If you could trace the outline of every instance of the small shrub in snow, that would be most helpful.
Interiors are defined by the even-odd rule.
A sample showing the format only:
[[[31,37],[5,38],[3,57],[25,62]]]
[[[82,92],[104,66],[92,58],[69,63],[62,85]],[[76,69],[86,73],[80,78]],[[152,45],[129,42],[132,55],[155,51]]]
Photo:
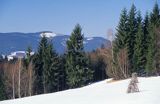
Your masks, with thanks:
[[[132,77],[128,86],[127,93],[130,93],[139,92],[139,89],[137,84],[138,82],[137,73],[132,73]]]

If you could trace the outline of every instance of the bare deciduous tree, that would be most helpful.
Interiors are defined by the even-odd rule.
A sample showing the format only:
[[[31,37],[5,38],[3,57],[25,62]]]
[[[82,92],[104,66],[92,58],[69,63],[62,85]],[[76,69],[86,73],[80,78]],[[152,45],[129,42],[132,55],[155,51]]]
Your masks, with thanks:
[[[8,98],[12,98],[15,99],[17,91],[16,88],[17,90],[17,81],[16,81],[18,78],[18,63],[16,62],[4,62],[3,64],[3,68],[5,80],[6,92],[8,96]]]
[[[32,94],[33,85],[35,78],[33,69],[33,65],[31,61],[28,67],[28,74],[29,80],[28,84],[29,88],[28,91],[30,97]]]
[[[5,90],[6,90],[5,92],[7,93],[7,97],[10,99],[14,99],[18,97],[31,96],[32,94],[33,85],[35,78],[33,69],[33,65],[31,62],[26,69],[26,66],[25,68],[22,62],[20,64],[20,60],[15,60],[13,61],[8,61],[1,63],[0,64],[1,69],[0,67],[0,69],[3,70],[5,79]],[[21,68],[21,71],[18,69]]]
[[[20,58],[18,58],[19,67],[17,68],[19,69],[18,72],[18,97],[21,98],[21,76],[22,64],[22,59]]]
[[[117,61],[118,67],[120,70],[122,77],[121,75],[122,79],[124,78],[128,78],[129,76],[129,72],[128,68],[129,66],[128,57],[127,50],[126,49],[122,49],[118,52],[117,57]]]
[[[107,48],[103,50],[100,51],[102,52],[100,52],[103,57],[107,57],[105,59],[106,65],[107,63],[106,72],[108,76],[113,78],[117,80],[120,79],[124,79],[129,77],[129,71],[128,66],[129,66],[128,62],[128,58],[127,51],[126,49],[121,49],[117,54],[116,52],[116,56],[113,56],[112,50],[111,48]]]

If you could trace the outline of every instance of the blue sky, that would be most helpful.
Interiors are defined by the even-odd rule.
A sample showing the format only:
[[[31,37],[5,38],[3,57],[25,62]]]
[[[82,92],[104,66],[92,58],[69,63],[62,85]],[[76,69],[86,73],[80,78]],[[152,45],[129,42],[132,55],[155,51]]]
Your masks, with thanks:
[[[125,7],[128,9],[131,7],[132,3],[136,4],[137,10],[141,10],[142,14],[143,15],[144,15],[146,11],[151,11],[153,7],[156,0],[0,0],[0,32],[31,32],[48,31],[52,31],[56,33],[69,34],[71,33],[75,25],[75,24],[79,23],[82,27],[83,28],[83,32],[87,37],[96,36],[106,37],[107,31],[109,29],[113,29],[115,32],[115,27],[117,26],[119,19],[120,14],[122,9]],[[160,4],[160,0],[157,0],[158,4]]]

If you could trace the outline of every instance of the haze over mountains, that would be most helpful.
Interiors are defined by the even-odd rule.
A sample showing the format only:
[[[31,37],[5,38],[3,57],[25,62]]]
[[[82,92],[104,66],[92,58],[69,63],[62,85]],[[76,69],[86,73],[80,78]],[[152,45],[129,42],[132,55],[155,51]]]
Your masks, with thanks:
[[[57,52],[61,54],[65,52],[66,48],[66,42],[69,38],[69,35],[60,34],[56,34],[52,32],[49,31],[42,34],[44,32],[28,33],[13,32],[9,33],[0,33],[0,54],[4,54],[6,55],[12,53],[10,52],[21,51],[26,51],[27,47],[30,46],[31,46],[34,52],[37,50],[38,44],[42,36],[44,35],[52,40],[54,47],[54,48]],[[103,44],[107,46],[107,47],[110,46],[110,41],[101,37],[85,37],[84,40],[84,47],[85,51],[89,52],[90,51],[94,50],[101,47],[102,45]]]

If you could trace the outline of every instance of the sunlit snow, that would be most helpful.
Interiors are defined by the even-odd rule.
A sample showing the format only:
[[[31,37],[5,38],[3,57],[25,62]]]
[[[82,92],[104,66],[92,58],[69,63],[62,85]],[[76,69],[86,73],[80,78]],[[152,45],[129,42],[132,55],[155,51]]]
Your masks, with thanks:
[[[60,92],[48,94],[39,95],[30,97],[22,98],[21,99],[4,101],[0,102],[0,104],[159,104],[160,102],[159,97],[160,99],[160,77],[152,77],[148,78],[139,78],[139,82],[138,84],[140,91],[141,92],[133,93],[129,93],[131,94],[126,93],[127,87],[130,80],[130,79],[123,80],[119,81],[111,82],[109,84],[109,80],[105,80],[94,84],[88,85],[88,86],[76,89],[72,89]]]

